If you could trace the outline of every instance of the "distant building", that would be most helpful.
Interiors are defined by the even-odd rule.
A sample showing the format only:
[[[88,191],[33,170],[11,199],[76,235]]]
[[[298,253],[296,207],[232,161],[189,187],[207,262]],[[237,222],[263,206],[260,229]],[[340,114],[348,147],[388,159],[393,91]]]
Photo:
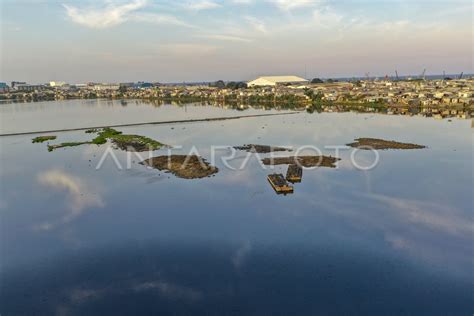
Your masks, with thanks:
[[[14,89],[16,89],[14,88],[18,85],[22,85],[26,84],[26,82],[12,81],[11,84],[11,88]]]
[[[130,89],[141,89],[152,88],[153,86],[153,84],[151,83],[139,81],[140,82],[134,83],[136,82],[120,83],[120,87],[124,87]]]
[[[119,87],[132,88],[135,86],[135,83],[133,82],[124,82],[126,83],[122,83],[118,84],[121,86]]]
[[[34,92],[34,91],[43,90],[45,86],[41,85],[35,85],[23,83],[15,83],[14,87],[13,89],[17,91]]]
[[[295,76],[263,76],[265,77],[260,77],[252,81],[248,82],[248,86],[250,87],[259,86],[267,86],[286,85],[307,84],[308,80]]]
[[[7,84],[3,82],[0,82],[0,93],[5,93],[9,91],[9,88]]]
[[[78,84],[74,84],[73,86],[78,89],[85,89],[89,87],[90,86],[86,83],[76,83]]]
[[[66,85],[66,83],[64,82],[60,82],[52,81],[49,83],[50,87],[61,87]]]
[[[138,82],[137,85],[139,88],[145,89],[148,88],[152,88],[153,86],[153,84],[148,82]]]
[[[93,89],[97,91],[103,91],[118,90],[120,89],[120,85],[118,84],[97,84],[95,85],[94,85]]]

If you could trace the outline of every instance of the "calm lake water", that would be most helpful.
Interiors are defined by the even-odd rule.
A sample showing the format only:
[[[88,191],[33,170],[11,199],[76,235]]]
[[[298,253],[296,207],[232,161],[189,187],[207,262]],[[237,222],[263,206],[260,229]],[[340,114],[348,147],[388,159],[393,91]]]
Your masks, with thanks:
[[[196,123],[117,128],[125,133],[143,135],[177,147],[172,153],[187,153],[193,148],[210,162],[213,155],[211,146],[236,146],[250,143],[289,146],[315,145],[325,154],[334,156],[336,151],[326,146],[344,145],[359,137],[373,137],[427,145],[427,149],[403,151],[381,151],[378,165],[371,171],[359,171],[350,161],[352,150],[340,150],[338,167],[304,171],[302,183],[295,185],[295,194],[277,196],[266,180],[267,174],[286,171],[285,165],[263,170],[256,156],[251,156],[243,170],[229,170],[219,158],[229,156],[229,149],[221,148],[214,153],[219,172],[215,177],[196,180],[185,180],[141,165],[139,156],[131,155],[131,166],[127,169],[127,153],[113,149],[121,170],[109,154],[100,168],[96,168],[109,146],[87,145],[48,152],[45,144],[31,144],[32,135],[0,137],[0,244],[1,248],[0,315],[191,315],[471,315],[474,310],[473,291],[473,131],[470,120],[438,121],[430,118],[349,113],[301,114]],[[155,106],[139,102],[81,100],[0,105],[1,133],[127,123],[268,113],[277,111],[249,110],[244,112],[208,106]],[[82,131],[57,133],[58,139],[50,143],[91,139]],[[355,156],[360,165],[372,163],[373,152],[360,152]],[[229,163],[237,168],[247,157],[244,151]],[[154,156],[167,154],[167,149],[155,151]]]

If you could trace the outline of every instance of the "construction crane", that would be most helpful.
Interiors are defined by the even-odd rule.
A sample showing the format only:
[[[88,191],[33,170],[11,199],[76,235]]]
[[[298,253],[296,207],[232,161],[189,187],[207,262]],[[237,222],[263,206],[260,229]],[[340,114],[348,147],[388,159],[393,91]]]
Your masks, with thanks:
[[[426,69],[424,69],[420,77],[421,79],[425,80],[425,77]]]
[[[370,72],[366,72],[368,73],[365,73],[365,75],[367,79],[368,82],[370,77]]]
[[[463,76],[463,72],[462,72],[459,77],[458,79],[461,80]]]

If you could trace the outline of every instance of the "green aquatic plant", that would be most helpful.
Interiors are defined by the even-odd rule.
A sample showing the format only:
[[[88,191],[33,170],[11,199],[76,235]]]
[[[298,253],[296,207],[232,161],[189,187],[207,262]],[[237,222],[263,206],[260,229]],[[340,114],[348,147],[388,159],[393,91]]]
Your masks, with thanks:
[[[91,142],[64,142],[66,143],[62,143],[54,145],[48,145],[48,151],[50,151],[50,152],[56,149],[67,147],[74,147],[86,144],[91,144]]]
[[[96,133],[98,133],[98,136],[92,140],[93,145],[94,144],[101,145],[106,143],[108,138],[109,140],[115,136],[122,134],[123,133],[112,128],[108,128],[108,127],[101,130],[96,130],[95,134]]]
[[[127,150],[132,149],[135,151],[139,151],[156,150],[161,148],[165,145],[157,141],[147,137],[138,135],[131,135],[117,134],[112,136],[108,138],[119,148],[123,150]]]
[[[91,144],[100,145],[105,144],[109,140],[120,149],[125,150],[141,151],[156,150],[161,148],[166,145],[147,137],[138,135],[128,135],[114,129],[109,127],[101,129],[91,129],[84,131],[89,134],[94,133],[98,135],[90,141],[78,142],[67,142],[48,146],[48,151],[52,151],[59,148],[70,147],[74,147],[86,144]]]
[[[84,132],[86,133],[97,133],[101,130],[100,129],[92,128],[94,129],[89,129]]]
[[[32,143],[42,143],[46,141],[54,140],[58,137],[53,135],[52,135],[50,136],[39,136],[32,139]]]

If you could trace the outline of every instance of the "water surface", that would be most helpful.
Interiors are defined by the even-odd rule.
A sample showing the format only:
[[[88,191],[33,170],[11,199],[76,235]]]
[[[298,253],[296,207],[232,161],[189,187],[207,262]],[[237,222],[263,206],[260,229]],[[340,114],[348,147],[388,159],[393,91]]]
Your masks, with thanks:
[[[1,289],[0,312],[5,315],[204,314],[208,315],[315,314],[343,314],[470,315],[473,309],[472,128],[467,120],[439,121],[427,118],[348,113],[314,114],[301,113],[296,115],[252,118],[241,120],[118,128],[126,133],[143,135],[180,148],[172,152],[184,154],[194,147],[209,162],[212,158],[211,145],[232,146],[252,143],[282,146],[318,146],[324,154],[335,155],[327,146],[344,145],[359,137],[374,137],[427,145],[427,149],[406,151],[380,151],[380,163],[372,171],[360,171],[349,162],[352,149],[339,152],[341,160],[336,169],[305,170],[302,183],[295,186],[295,194],[277,196],[265,179],[270,172],[287,172],[284,166],[264,170],[253,155],[244,170],[228,170],[219,158],[230,154],[227,148],[216,152],[216,164],[221,170],[215,177],[197,180],[185,180],[139,165],[140,157],[131,156],[131,168],[127,169],[127,153],[113,150],[123,170],[108,156],[100,169],[95,169],[108,146],[84,146],[48,152],[45,144],[33,144],[29,135],[0,138]],[[67,101],[36,104],[1,105],[3,132],[80,125],[90,118],[91,125],[127,123],[154,118],[198,117],[232,115],[238,111],[189,105],[185,113],[182,107],[170,105],[159,107],[134,103],[123,106],[120,102]],[[90,139],[83,131],[57,133],[57,142]],[[373,153],[357,153],[360,164],[372,161]],[[246,159],[246,153],[240,152],[232,163],[236,168]],[[163,148],[153,155],[168,154]]]

